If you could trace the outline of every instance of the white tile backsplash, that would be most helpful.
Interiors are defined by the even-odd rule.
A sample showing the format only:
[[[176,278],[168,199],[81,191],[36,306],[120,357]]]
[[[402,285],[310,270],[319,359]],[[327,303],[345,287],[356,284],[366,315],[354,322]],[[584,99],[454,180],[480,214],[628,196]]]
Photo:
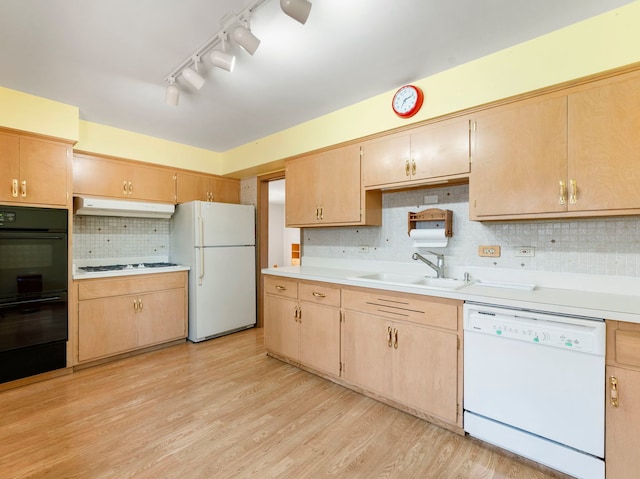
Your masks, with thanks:
[[[122,217],[84,216],[74,216],[73,223],[73,260],[79,260],[98,258],[128,258],[143,257],[147,258],[158,257],[158,261],[165,261],[169,253],[170,240],[168,219],[131,218]]]
[[[419,211],[426,208],[434,207],[453,210],[453,235],[446,248],[432,248],[446,255],[446,265],[453,267],[477,267],[619,276],[640,276],[640,218],[632,216],[628,217],[591,219],[543,220],[493,223],[482,223],[468,220],[468,185],[397,192],[384,192],[383,197],[383,225],[379,227],[353,227],[307,228],[303,230],[303,256],[403,262],[411,262],[412,252],[425,252],[429,248],[414,248],[407,232],[407,215],[409,211]],[[500,258],[478,257],[479,245],[500,245],[502,249]],[[525,246],[535,248],[535,257],[515,257],[516,248]],[[438,195],[438,204],[423,205],[426,195]],[[369,253],[360,253],[360,245],[369,247]]]

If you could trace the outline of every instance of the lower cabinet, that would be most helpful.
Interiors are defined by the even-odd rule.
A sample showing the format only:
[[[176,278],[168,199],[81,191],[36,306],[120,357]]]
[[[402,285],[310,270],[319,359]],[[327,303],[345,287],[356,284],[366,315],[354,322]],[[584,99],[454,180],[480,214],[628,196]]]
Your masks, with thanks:
[[[391,295],[386,292],[366,292],[344,289],[343,293],[342,358],[342,376],[344,380],[422,413],[454,425],[462,426],[460,377],[458,373],[462,358],[459,343],[458,331],[460,302],[436,298],[432,299],[399,293]]]
[[[322,283],[299,282],[272,277],[265,277],[265,345],[268,351],[278,356],[293,360],[314,369],[337,377],[340,373],[340,288]]]
[[[606,405],[606,432],[605,451],[606,477],[614,479],[628,479],[637,478],[640,467],[640,456],[637,452],[637,446],[640,442],[640,324],[636,324],[613,321],[607,321],[607,361],[606,378],[608,391]]]
[[[376,398],[386,400],[410,412],[462,431],[462,375],[461,324],[462,302],[446,299],[360,288],[344,288],[328,283],[302,281],[276,276],[266,275],[264,281],[265,286],[264,311],[265,345],[270,355],[307,367],[341,383]]]
[[[77,308],[77,363],[99,359],[145,347],[185,338],[187,333],[187,272],[168,273],[76,281],[78,303]]]

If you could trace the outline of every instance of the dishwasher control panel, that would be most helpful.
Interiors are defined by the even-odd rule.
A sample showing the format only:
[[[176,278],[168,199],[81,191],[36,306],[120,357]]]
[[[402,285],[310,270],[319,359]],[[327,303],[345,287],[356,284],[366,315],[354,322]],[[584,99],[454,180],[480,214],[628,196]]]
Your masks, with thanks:
[[[484,310],[480,308],[465,312],[465,331],[491,335],[510,339],[559,348],[594,354],[604,354],[605,325],[602,321],[583,319],[558,317],[520,311],[506,311]]]

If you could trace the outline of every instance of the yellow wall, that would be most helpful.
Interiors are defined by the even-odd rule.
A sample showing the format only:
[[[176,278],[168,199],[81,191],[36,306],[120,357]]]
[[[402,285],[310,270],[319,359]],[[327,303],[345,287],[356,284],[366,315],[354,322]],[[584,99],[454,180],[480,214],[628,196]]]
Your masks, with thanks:
[[[18,91],[0,87],[0,126],[25,131],[31,132],[75,142],[79,137],[79,111],[77,107],[57,102]]]
[[[410,122],[420,121],[591,74],[640,61],[640,0],[628,5],[535,39],[415,82],[425,93],[425,106]],[[394,90],[343,109],[223,153],[222,175],[237,172],[255,173],[260,170],[260,165],[267,164],[272,169],[273,161],[405,125],[406,121],[397,118],[391,111],[390,104]]]
[[[211,151],[136,133],[87,121],[80,121],[80,140],[75,146],[76,150],[136,160],[216,174],[220,174],[221,154]]]

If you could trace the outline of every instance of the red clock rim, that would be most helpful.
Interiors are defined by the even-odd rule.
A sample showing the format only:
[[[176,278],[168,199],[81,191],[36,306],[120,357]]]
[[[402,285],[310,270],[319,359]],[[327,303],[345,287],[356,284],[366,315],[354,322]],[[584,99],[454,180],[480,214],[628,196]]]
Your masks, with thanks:
[[[421,89],[414,85],[404,85],[397,90],[392,99],[392,109],[396,115],[402,118],[408,118],[413,116],[419,111],[423,104],[424,99],[424,95]],[[405,113],[401,113],[396,110],[394,104],[395,98],[399,92],[403,89],[408,87],[414,89],[417,93],[417,99],[416,103],[413,108]]]

